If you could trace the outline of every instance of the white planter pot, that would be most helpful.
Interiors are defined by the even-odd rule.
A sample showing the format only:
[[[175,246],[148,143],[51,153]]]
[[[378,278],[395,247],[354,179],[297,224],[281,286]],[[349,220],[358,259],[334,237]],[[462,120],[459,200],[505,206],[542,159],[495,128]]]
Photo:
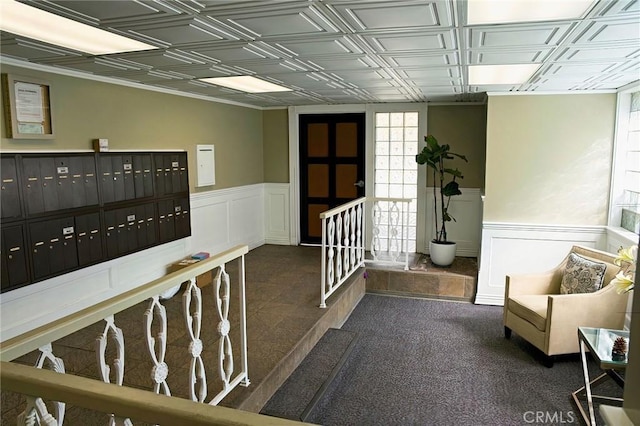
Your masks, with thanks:
[[[455,258],[456,252],[456,243],[449,242],[446,244],[436,243],[430,240],[429,247],[429,252],[432,263],[439,266],[448,266],[452,264]]]

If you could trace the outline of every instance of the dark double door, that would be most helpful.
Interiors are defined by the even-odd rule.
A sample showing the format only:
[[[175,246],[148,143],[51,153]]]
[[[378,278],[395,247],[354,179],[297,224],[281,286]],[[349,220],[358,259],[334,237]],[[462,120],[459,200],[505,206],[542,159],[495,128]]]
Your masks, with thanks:
[[[319,214],[364,195],[365,151],[365,113],[353,114],[313,114],[299,116],[300,188],[300,218],[301,242],[314,244],[321,243],[322,228]]]

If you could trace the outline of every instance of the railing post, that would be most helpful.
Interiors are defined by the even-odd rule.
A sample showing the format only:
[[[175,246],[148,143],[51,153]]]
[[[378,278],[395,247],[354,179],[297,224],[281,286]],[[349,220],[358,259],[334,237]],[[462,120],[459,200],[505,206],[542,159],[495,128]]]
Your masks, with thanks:
[[[327,217],[322,219],[322,247],[321,260],[322,264],[321,271],[321,301],[319,307],[322,308],[326,308],[326,288],[327,266],[327,246],[326,242],[327,234]]]
[[[242,386],[246,387],[250,386],[250,382],[248,374],[247,337],[246,305],[246,292],[245,269],[245,258],[243,254],[240,259],[239,295],[240,301],[240,314],[241,348],[241,355],[242,371],[244,378],[241,382]]]

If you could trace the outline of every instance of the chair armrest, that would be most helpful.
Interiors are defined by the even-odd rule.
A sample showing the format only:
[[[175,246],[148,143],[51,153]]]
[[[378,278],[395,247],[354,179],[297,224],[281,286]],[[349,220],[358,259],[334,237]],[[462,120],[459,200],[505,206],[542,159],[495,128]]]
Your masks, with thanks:
[[[509,296],[520,295],[530,295],[553,294],[559,293],[559,288],[561,280],[561,275],[559,270],[555,269],[544,273],[534,274],[506,275],[505,296],[505,301]]]
[[[623,327],[628,298],[628,294],[618,294],[614,286],[608,285],[595,293],[587,293],[560,295],[550,295],[548,299],[547,324],[547,331],[550,335],[550,339],[577,338],[577,327],[582,326],[619,329]]]

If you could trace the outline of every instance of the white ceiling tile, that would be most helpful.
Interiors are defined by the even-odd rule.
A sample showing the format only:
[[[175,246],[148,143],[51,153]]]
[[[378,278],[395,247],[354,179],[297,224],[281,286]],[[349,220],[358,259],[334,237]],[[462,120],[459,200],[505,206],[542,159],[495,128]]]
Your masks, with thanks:
[[[537,49],[527,50],[523,49],[513,50],[483,49],[475,49],[470,52],[470,59],[469,64],[512,64],[535,63],[539,63],[545,60],[550,55],[553,50],[550,48],[546,49]]]
[[[380,53],[391,52],[431,51],[452,50],[456,48],[455,36],[453,30],[449,31],[434,31],[422,33],[392,34],[368,35],[363,37]]]
[[[375,2],[355,1],[347,3],[337,4],[334,7],[341,17],[354,28],[365,30],[382,30],[400,28],[424,28],[451,25],[450,13],[447,14],[448,2],[402,1],[395,1]]]
[[[379,57],[385,58],[392,66],[403,67],[414,67],[419,66],[428,67],[435,66],[456,65],[458,64],[457,55],[453,53],[443,53],[445,54],[431,55],[409,54],[384,54]]]
[[[603,43],[607,44],[614,43],[623,43],[638,46],[638,41],[640,37],[640,19],[635,17],[630,19],[600,20],[602,21],[586,21],[581,24],[576,32],[576,37],[572,39],[572,44],[589,45],[596,43]]]
[[[470,48],[486,47],[484,48],[501,47],[528,46],[540,46],[540,47],[557,45],[563,38],[572,25],[568,23],[561,23],[553,25],[502,25],[474,27],[469,30]]]

